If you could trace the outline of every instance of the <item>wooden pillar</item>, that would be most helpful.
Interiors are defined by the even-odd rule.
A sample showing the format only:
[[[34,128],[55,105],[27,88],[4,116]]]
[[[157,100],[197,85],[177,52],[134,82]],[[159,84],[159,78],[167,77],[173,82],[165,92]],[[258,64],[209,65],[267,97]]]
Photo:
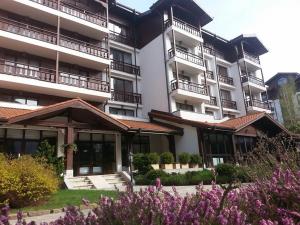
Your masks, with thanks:
[[[174,135],[169,135],[168,137],[167,135],[169,146],[169,151],[173,154],[175,161],[176,159],[176,148],[175,139]]]
[[[233,157],[236,164],[238,164],[239,159],[238,158],[238,153],[236,147],[236,139],[234,134],[232,134],[232,140],[233,148],[233,152],[234,156]]]
[[[72,176],[74,175],[73,172],[74,167],[73,166],[74,163],[73,154],[74,153],[72,148],[66,148],[65,152],[66,162],[66,176]],[[74,142],[74,128],[69,126],[66,129],[66,142],[64,142],[68,145],[72,145]]]

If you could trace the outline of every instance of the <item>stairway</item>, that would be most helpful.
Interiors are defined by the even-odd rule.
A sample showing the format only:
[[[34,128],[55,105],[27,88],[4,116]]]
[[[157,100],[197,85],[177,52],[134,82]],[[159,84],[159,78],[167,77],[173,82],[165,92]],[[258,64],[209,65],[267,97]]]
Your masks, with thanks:
[[[70,177],[65,179],[65,183],[68,188],[68,189],[79,190],[88,190],[95,189],[95,187],[92,183],[88,177]]]
[[[127,183],[126,182],[123,177],[119,174],[115,173],[117,174],[110,174],[102,175],[102,176],[108,184],[112,187],[116,187],[118,188],[123,186]]]

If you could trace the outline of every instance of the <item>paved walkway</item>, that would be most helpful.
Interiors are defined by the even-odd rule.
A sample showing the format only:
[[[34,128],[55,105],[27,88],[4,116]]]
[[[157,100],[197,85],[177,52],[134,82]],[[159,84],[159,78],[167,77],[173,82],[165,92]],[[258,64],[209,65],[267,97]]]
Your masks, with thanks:
[[[47,222],[48,223],[54,221],[59,218],[64,216],[66,214],[62,212],[60,213],[56,213],[38,216],[29,217],[25,218],[27,222],[35,221],[38,225],[39,224],[43,222]],[[177,186],[176,189],[179,194],[183,196],[187,194],[187,193],[192,194],[196,192],[196,186]],[[134,186],[134,191],[139,191],[140,189],[144,189],[148,187],[146,186]],[[172,187],[170,186],[166,187],[163,187],[164,190],[169,192],[172,193],[173,193]],[[204,188],[205,190],[209,190],[213,187],[210,185],[205,185]],[[83,213],[87,215],[87,213],[91,210],[82,210]],[[16,221],[17,220],[12,220],[10,221],[12,225],[15,225]],[[120,191],[124,191],[125,190],[125,186],[120,188]]]

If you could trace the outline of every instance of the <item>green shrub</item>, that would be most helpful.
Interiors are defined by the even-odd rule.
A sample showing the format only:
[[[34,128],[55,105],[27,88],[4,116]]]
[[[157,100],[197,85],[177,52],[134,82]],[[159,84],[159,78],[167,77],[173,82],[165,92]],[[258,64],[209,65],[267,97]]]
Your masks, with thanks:
[[[202,164],[202,158],[197,154],[192,154],[190,157],[190,163],[193,164],[198,164],[196,165]]]
[[[226,164],[221,164],[217,165],[215,169],[216,169],[216,172],[218,176],[233,177],[236,175],[236,170],[235,165],[231,164],[228,164],[224,163]]]
[[[185,174],[189,185],[197,185],[201,183],[202,183],[206,185],[210,185],[214,179],[213,173],[211,171],[207,170],[202,170],[204,171],[196,171],[188,172]]]
[[[23,156],[17,159],[13,159],[11,160],[0,154],[0,203],[7,203],[13,208],[18,208],[31,205],[36,204],[48,199],[50,195],[57,191],[59,185],[59,181],[57,177],[54,169],[48,165],[40,162],[29,156]]]
[[[157,154],[159,153],[154,152],[153,153],[149,153],[148,155],[148,159],[150,164],[158,164],[160,159],[159,155]]]
[[[134,154],[133,159],[133,164],[135,168],[136,169],[137,169],[140,174],[146,174],[150,169],[151,171],[151,166],[148,158],[147,155],[143,154],[144,153],[140,153],[138,154]]]
[[[153,184],[151,180],[149,180],[144,176],[146,175],[138,175],[134,177],[135,183],[137,185],[149,185]]]
[[[145,174],[146,179],[153,181],[154,181],[158,178],[166,177],[168,174],[165,172],[161,170],[149,170],[151,171],[147,172],[146,176]]]
[[[47,164],[52,166],[55,170],[57,175],[60,176],[62,176],[64,172],[64,161],[62,157],[57,157],[55,146],[50,145],[47,140],[45,140],[41,142],[38,148],[38,150],[34,156],[37,160],[43,163],[47,163]]]
[[[160,155],[160,160],[162,164],[169,164],[174,163],[174,157],[172,153],[168,152],[165,152]]]
[[[185,152],[184,153],[180,153],[178,157],[180,163],[183,164],[188,164],[190,160],[190,154]]]
[[[246,170],[246,168],[242,167],[236,167],[236,177],[239,181],[243,183],[250,182],[251,182],[251,179]]]
[[[162,177],[161,180],[162,185],[167,186],[183,186],[187,184],[187,181],[185,175],[179,174],[174,174],[164,177]]]

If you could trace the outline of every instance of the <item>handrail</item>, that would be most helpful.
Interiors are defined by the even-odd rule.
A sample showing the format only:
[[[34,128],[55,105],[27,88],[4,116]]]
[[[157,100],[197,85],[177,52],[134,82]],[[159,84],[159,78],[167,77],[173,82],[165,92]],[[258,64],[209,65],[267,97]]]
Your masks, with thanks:
[[[58,8],[58,1],[56,0],[31,0],[29,1],[35,2],[40,4],[51,8],[56,9]]]
[[[255,76],[251,75],[243,74],[241,78],[242,78],[242,82],[244,83],[247,82],[251,82],[261,86],[264,86],[264,83],[263,79],[261,79]]]
[[[233,109],[237,110],[237,105],[236,101],[229,100],[225,99],[221,99],[222,107],[226,108]]]
[[[256,63],[256,64],[260,64],[260,60],[258,56],[253,55],[245,51],[243,53],[244,58],[248,59]]]
[[[247,102],[247,106],[250,107],[256,107],[264,109],[268,109],[266,110],[270,109],[270,106],[268,102],[260,101],[262,100],[253,99],[252,100],[248,100]]]
[[[231,77],[219,74],[219,81],[233,86],[234,84],[233,78]]]
[[[0,15],[0,29],[5,31],[23,36],[46,42],[53,44],[57,44],[57,34],[53,32],[34,26],[17,21],[8,18],[2,17]]]
[[[142,104],[142,98],[141,94],[137,93],[130,92],[126,92],[114,90],[111,91],[112,95],[111,100],[116,101],[131,103],[136,104]]]
[[[111,65],[111,69],[120,71],[136,75],[140,75],[140,67],[138,66],[126,63],[114,60],[112,60]]]
[[[203,49],[204,53],[206,53],[214,56],[215,54],[215,50],[213,48],[209,46],[203,45]]]
[[[133,43],[131,42],[133,42],[131,37],[130,36],[126,36],[112,31],[110,31],[109,35],[109,39],[113,41],[119,42],[127,45],[132,45]]]
[[[200,29],[180,19],[175,17],[173,17],[173,25],[187,32],[197,36],[201,37],[201,34]],[[165,25],[165,29],[171,26],[171,20],[166,20],[164,24]]]
[[[187,82],[180,80],[176,81],[178,80],[175,79],[170,82],[172,92],[173,91],[179,89],[195,93],[204,95],[208,95],[208,92],[206,86],[196,83],[191,82]]]
[[[176,53],[174,49],[175,48],[171,48],[170,50],[169,48],[168,54],[170,59],[176,56],[177,57],[193,63],[202,66],[204,66],[203,58],[199,56],[183,50],[181,49],[176,48]]]
[[[60,35],[60,46],[64,47],[81,52],[99,57],[107,59],[109,58],[108,49],[103,48],[89,43],[88,42],[84,42],[80,40],[69,37],[64,35]]]

